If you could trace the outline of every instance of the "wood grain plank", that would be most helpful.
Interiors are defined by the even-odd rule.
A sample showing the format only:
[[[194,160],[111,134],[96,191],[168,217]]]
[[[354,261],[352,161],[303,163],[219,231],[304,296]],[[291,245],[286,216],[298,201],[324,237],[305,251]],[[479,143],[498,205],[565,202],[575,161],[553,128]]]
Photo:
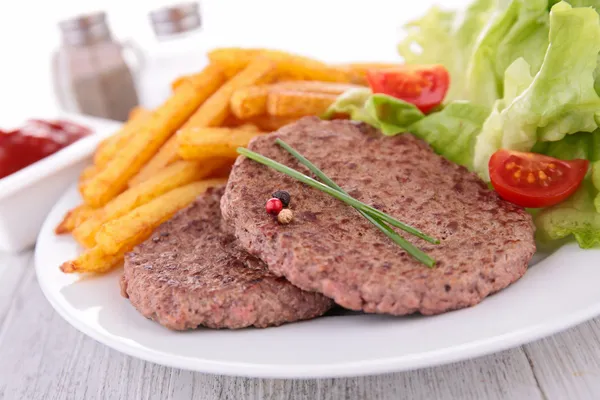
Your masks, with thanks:
[[[33,273],[30,267],[8,314],[4,339],[0,345],[0,399],[170,399],[274,399],[305,399],[316,400],[361,399],[385,400],[392,399],[543,399],[524,351],[516,349],[490,356],[445,366],[404,373],[389,374],[378,376],[335,379],[304,380],[250,379],[209,375],[168,368],[145,362],[123,355],[81,334],[67,324],[51,308],[43,296]]]
[[[6,318],[9,309],[14,299],[16,293],[28,267],[32,258],[32,251],[16,254],[16,255],[4,253],[0,253],[0,341],[2,336],[2,329],[3,323]]]
[[[596,319],[548,338],[523,346],[542,390],[548,399],[591,399],[595,400],[600,398],[600,319]]]

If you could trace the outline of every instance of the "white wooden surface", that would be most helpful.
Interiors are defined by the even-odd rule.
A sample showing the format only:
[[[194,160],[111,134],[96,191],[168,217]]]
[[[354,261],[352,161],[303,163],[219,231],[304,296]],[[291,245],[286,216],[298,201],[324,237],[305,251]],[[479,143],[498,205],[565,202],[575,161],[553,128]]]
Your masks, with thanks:
[[[37,399],[193,399],[293,399],[322,400],[353,399],[385,400],[390,399],[545,399],[600,399],[600,319],[592,321],[558,335],[518,348],[493,355],[450,365],[409,372],[367,377],[313,380],[284,380],[250,379],[208,375],[164,367],[125,356],[81,334],[61,319],[46,301],[36,281],[31,252],[15,256],[0,254],[0,400]]]

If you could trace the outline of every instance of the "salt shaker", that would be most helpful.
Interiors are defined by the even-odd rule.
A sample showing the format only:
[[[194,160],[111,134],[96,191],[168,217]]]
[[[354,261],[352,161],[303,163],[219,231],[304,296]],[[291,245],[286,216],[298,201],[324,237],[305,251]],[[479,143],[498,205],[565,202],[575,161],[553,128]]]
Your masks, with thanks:
[[[60,105],[66,111],[121,121],[127,120],[129,111],[139,104],[134,75],[136,64],[141,64],[141,55],[131,43],[121,43],[114,41],[107,23],[105,13],[99,12],[73,18],[59,23],[62,36],[62,44],[54,53],[52,63],[54,90]],[[128,58],[133,65],[127,63]]]
[[[171,83],[180,76],[199,72],[208,63],[202,41],[200,12],[198,3],[191,3],[178,4],[154,10],[148,14],[154,35],[154,40],[144,46],[145,61],[144,66],[140,72],[139,86],[140,100],[141,105],[150,109],[154,109],[165,101],[171,95]]]

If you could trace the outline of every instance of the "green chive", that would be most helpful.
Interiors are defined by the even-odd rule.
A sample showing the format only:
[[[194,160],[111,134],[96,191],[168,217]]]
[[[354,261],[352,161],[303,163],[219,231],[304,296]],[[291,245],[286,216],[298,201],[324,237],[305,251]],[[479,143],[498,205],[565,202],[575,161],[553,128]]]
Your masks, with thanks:
[[[297,171],[262,155],[254,152],[245,148],[239,147],[237,153],[243,155],[257,162],[296,179],[299,181],[324,192],[341,201],[359,210],[367,212],[372,216],[376,217],[390,224],[427,241],[434,244],[438,244],[439,240],[432,238],[415,228],[405,224],[398,220],[366,204],[361,202],[346,194],[338,191],[316,180]]]
[[[419,261],[431,268],[435,265],[435,260],[433,259],[421,250],[409,242],[392,229],[386,224],[368,213],[361,210],[357,210],[359,213],[386,235],[394,242],[402,248],[409,254]],[[342,193],[347,194],[343,189],[332,180],[322,171],[316,166],[303,156],[296,150],[281,139],[277,139],[276,143],[295,157],[299,162],[305,166],[328,186],[337,190]]]

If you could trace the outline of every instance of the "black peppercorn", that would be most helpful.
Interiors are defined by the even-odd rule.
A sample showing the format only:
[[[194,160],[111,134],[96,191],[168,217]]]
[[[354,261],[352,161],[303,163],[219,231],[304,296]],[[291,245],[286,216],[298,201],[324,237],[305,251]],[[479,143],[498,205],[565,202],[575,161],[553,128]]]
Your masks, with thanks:
[[[286,191],[279,190],[275,192],[271,195],[275,198],[278,198],[282,203],[284,207],[288,207],[291,199],[290,194]]]

